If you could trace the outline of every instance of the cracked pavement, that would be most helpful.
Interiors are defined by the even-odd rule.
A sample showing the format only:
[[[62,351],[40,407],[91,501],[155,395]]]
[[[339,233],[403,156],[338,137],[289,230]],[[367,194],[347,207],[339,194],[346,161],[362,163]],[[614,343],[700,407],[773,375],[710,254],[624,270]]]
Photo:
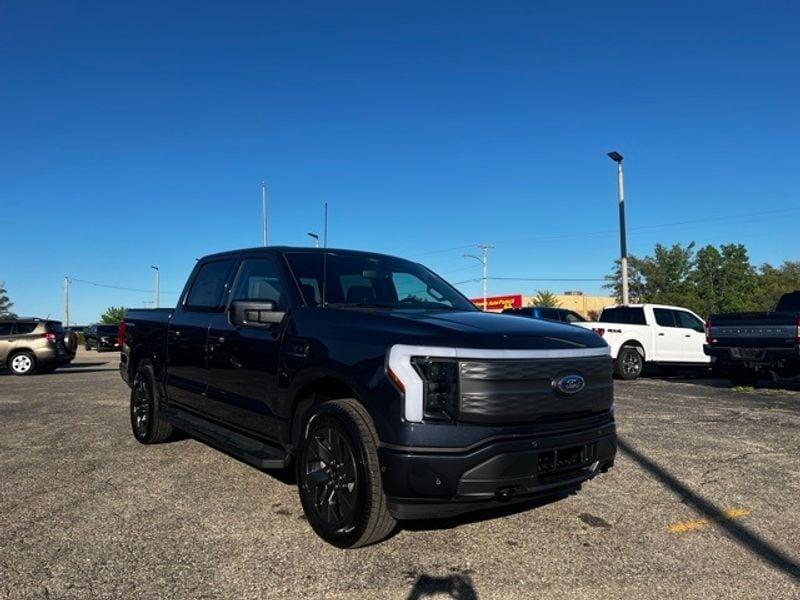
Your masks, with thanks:
[[[117,354],[80,351],[73,367],[25,379],[0,371],[0,595],[9,598],[305,598],[523,598],[764,598],[800,598],[800,472],[800,394],[796,386],[733,390],[725,381],[699,378],[649,378],[615,384],[621,449],[615,468],[563,500],[442,521],[409,523],[383,544],[347,552],[322,543],[306,524],[294,486],[282,476],[259,471],[191,438],[145,448],[132,439],[128,417],[128,390],[116,371]],[[675,534],[669,526],[684,522],[692,524]]]

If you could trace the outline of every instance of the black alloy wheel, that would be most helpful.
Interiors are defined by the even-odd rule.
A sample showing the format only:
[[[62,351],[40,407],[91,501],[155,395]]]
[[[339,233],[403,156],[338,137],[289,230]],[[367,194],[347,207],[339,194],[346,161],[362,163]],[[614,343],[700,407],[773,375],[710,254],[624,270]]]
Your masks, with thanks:
[[[173,426],[160,414],[158,399],[156,395],[157,388],[152,366],[148,359],[139,364],[131,389],[130,404],[130,418],[132,431],[136,440],[143,444],[152,444],[166,441],[173,435]]]
[[[383,540],[392,532],[397,523],[389,512],[387,499],[384,493],[377,450],[379,440],[372,419],[364,406],[354,398],[324,402],[305,417],[303,435],[299,442],[296,464],[297,484],[302,505],[309,524],[322,539],[340,548],[353,548],[365,546]]]
[[[137,375],[132,391],[131,404],[131,423],[134,434],[138,441],[142,441],[147,438],[148,428],[152,413],[154,404],[152,396],[149,392],[144,377]]]
[[[311,505],[320,521],[330,530],[346,532],[354,529],[360,503],[359,496],[359,477],[352,444],[345,434],[332,426],[324,426],[315,429],[304,455],[302,486],[311,500]]]

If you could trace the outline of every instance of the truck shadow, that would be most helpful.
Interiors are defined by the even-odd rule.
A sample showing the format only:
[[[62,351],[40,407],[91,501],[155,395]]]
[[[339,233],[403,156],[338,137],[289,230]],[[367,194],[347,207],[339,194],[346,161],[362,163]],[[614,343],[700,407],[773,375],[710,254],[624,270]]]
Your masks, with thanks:
[[[468,574],[454,574],[442,577],[432,576],[421,573],[417,578],[407,597],[407,600],[417,600],[429,597],[443,597],[444,593],[449,598],[460,600],[477,600],[478,595]]]
[[[626,441],[620,438],[618,442],[619,450],[667,488],[680,497],[682,502],[691,507],[725,532],[730,538],[756,557],[789,576],[797,582],[800,582],[800,563],[739,522],[728,519],[720,508],[706,498],[695,492],[671,473]]]

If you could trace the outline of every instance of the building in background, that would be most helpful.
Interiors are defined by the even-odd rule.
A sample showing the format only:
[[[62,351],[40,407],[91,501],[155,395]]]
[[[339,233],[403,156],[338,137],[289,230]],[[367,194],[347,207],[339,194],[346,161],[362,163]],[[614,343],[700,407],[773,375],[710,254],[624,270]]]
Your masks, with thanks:
[[[601,296],[587,295],[579,291],[566,291],[562,294],[554,294],[555,299],[559,308],[569,309],[578,313],[590,320],[595,320],[604,307],[616,304],[615,298],[608,296]],[[493,296],[487,297],[487,311],[499,313],[508,308],[519,308],[523,306],[533,306],[537,295],[510,294],[512,295]],[[469,300],[479,308],[483,308],[483,297],[479,298],[472,298]]]

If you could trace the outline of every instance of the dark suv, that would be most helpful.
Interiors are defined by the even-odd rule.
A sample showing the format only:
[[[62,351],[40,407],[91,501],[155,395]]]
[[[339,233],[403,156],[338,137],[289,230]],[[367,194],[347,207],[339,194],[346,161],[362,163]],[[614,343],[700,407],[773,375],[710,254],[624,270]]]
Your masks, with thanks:
[[[75,346],[68,346],[64,330],[61,322],[32,318],[21,318],[0,321],[0,364],[10,369],[13,374],[22,376],[37,373],[50,373],[60,365],[69,363],[75,356]]]
[[[118,337],[119,325],[112,325],[94,324],[84,329],[84,349],[88,351],[93,347],[99,352],[106,350],[119,350]]]
[[[544,320],[525,319],[481,312],[453,287],[422,265],[385,255],[351,251],[271,247],[220,253],[198,260],[175,309],[128,310],[122,325],[121,375],[131,386],[130,416],[133,434],[143,444],[167,441],[176,427],[261,468],[295,467],[300,498],[309,523],[322,538],[341,547],[363,546],[388,536],[398,520],[447,516],[571,490],[612,466],[616,450],[611,359],[606,342],[592,331]]]

